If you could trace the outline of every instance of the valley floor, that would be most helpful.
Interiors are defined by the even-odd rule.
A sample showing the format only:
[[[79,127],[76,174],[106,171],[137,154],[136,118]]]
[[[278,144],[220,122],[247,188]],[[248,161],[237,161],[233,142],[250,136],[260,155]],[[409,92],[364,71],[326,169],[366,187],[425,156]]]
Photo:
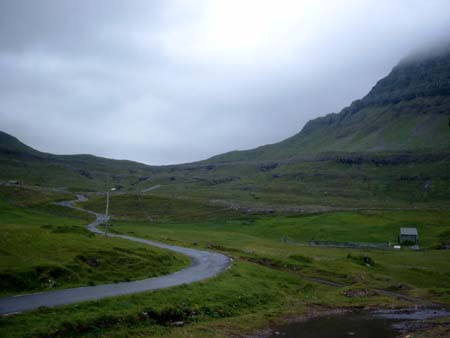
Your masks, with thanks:
[[[450,250],[439,249],[450,238],[450,211],[377,211],[341,212],[306,215],[256,215],[234,214],[225,216],[219,212],[211,220],[211,210],[204,211],[204,218],[198,208],[194,218],[191,205],[187,210],[178,205],[178,213],[191,214],[193,221],[181,222],[181,216],[152,223],[147,217],[135,217],[138,211],[115,209],[114,197],[111,204],[113,216],[112,231],[182,246],[223,252],[234,259],[233,268],[220,275],[208,280],[158,291],[106,299],[57,308],[45,308],[32,312],[0,319],[1,336],[16,337],[251,337],[283,321],[314,316],[329,311],[419,306],[431,303],[450,306]],[[416,251],[405,248],[398,250],[361,249],[308,246],[308,240],[316,240],[388,243],[395,242],[399,227],[407,225],[418,227],[421,235],[422,250]],[[431,326],[416,335],[422,337],[437,337],[448,332],[448,320],[441,319],[442,324]],[[35,207],[16,207],[10,213],[19,214]],[[29,226],[39,228],[40,220]],[[83,222],[72,215],[72,222]],[[69,230],[72,224],[60,225]]]

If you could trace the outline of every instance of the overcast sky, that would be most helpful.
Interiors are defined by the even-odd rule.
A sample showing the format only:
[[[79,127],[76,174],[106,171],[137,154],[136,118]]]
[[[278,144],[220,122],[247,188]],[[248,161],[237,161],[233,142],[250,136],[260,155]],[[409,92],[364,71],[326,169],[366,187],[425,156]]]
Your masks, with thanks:
[[[402,0],[268,1],[260,0],[186,1],[38,0],[0,0],[0,130],[10,133],[38,150],[60,154],[88,153],[119,159],[129,159],[152,164],[178,163],[199,160],[227,151],[250,148],[279,141],[298,132],[309,119],[337,111],[361,97],[403,57],[421,46],[447,38],[450,31],[450,0]]]

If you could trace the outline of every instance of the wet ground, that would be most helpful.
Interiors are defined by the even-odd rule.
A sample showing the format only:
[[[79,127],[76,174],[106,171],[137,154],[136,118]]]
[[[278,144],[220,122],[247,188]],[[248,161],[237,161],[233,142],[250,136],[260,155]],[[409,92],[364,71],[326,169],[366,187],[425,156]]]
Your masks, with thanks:
[[[442,317],[450,316],[450,312],[444,309],[434,308],[436,309],[430,308],[417,308],[419,309],[384,310],[380,310],[372,312],[374,317],[390,319],[399,320],[423,320]]]
[[[316,318],[301,322],[287,324],[274,329],[273,335],[267,336],[270,338],[280,337],[289,338],[347,338],[351,337],[360,338],[393,338],[398,337],[401,332],[408,328],[409,324],[414,324],[420,321],[428,319],[450,316],[450,312],[440,309],[410,309],[406,310],[381,310],[373,312],[355,313],[350,313]]]
[[[348,314],[344,315],[335,315],[327,317],[321,317],[298,323],[292,323],[282,327],[277,328],[271,337],[300,338],[347,338],[351,337],[360,338],[393,338],[398,335],[397,331],[391,326],[392,320],[381,318],[374,318],[366,314]]]

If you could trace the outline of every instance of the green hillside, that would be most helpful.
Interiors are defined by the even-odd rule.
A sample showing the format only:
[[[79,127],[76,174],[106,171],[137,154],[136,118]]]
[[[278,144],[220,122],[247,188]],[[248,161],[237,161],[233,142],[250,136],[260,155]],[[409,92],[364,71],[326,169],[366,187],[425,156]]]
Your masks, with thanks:
[[[281,142],[246,151],[236,151],[216,156],[200,163],[171,167],[176,183],[168,184],[160,192],[202,197],[232,206],[243,206],[247,209],[269,211],[273,209],[297,210],[322,211],[319,206],[336,207],[411,207],[444,205],[450,198],[450,45],[443,49],[409,57],[400,62],[389,75],[379,81],[365,97],[354,102],[337,114],[332,114],[312,120],[297,134]]]
[[[64,186],[74,190],[104,190],[109,181],[109,186],[127,187],[145,178],[155,170],[152,166],[126,160],[115,160],[89,155],[57,155],[40,152],[24,144],[16,138],[6,133],[0,131],[0,180],[15,180],[29,184],[37,184],[45,186]]]
[[[281,159],[327,152],[446,152],[450,152],[450,46],[437,52],[409,57],[400,62],[387,77],[381,79],[363,99],[357,100],[337,114],[332,114],[309,121],[298,134],[281,142],[247,151],[233,152],[213,157],[210,161],[262,160]]]

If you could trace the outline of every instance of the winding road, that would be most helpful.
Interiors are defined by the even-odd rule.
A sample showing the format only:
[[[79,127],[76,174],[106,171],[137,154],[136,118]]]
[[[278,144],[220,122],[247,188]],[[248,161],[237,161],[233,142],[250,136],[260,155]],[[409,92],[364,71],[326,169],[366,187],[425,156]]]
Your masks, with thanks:
[[[130,236],[110,233],[106,236],[120,238],[169,250],[189,256],[193,261],[189,267],[171,274],[142,280],[127,282],[106,284],[42,292],[4,297],[0,298],[0,315],[6,316],[36,309],[40,307],[51,307],[70,304],[85,301],[96,300],[108,297],[124,295],[166,288],[179,285],[191,283],[209,278],[217,275],[224,271],[231,266],[232,260],[227,256],[217,253],[170,245]],[[106,216],[92,211],[79,208],[73,205],[73,201],[59,202],[60,205],[90,213],[96,216],[96,220],[87,226],[89,230],[97,234],[105,235],[105,233],[96,227],[105,221]],[[84,196],[78,195],[76,201],[82,201],[87,199]]]

